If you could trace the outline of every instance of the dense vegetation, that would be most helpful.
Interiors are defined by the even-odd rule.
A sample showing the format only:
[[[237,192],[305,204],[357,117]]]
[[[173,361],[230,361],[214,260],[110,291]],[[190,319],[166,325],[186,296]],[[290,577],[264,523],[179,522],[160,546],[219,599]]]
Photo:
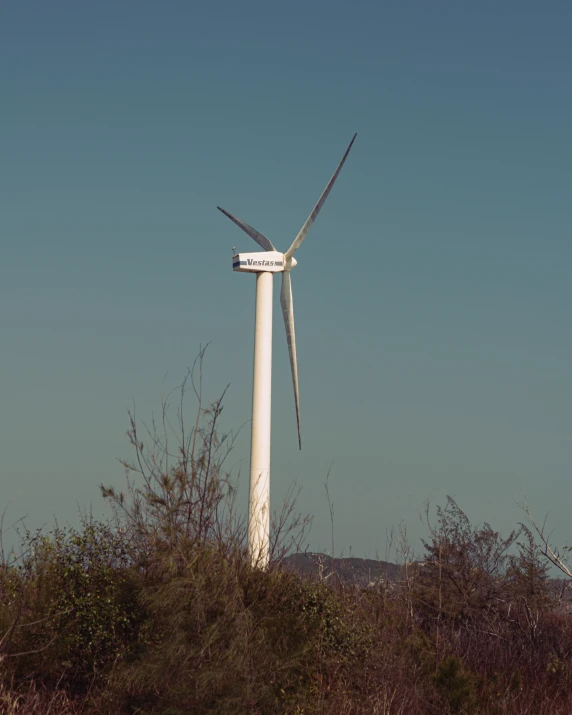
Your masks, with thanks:
[[[110,523],[101,523],[84,513],[80,528],[55,528],[48,534],[23,531],[20,549],[3,556],[0,572],[0,713],[71,713],[280,713],[477,714],[559,715],[572,712],[572,628],[565,598],[549,579],[545,560],[530,529],[523,527],[504,538],[488,525],[474,527],[452,498],[438,511],[435,524],[429,523],[422,563],[412,562],[402,539],[403,559],[399,580],[362,587],[342,582],[333,572],[313,580],[283,568],[282,555],[296,544],[306,524],[288,504],[274,519],[272,565],[266,572],[250,567],[244,548],[244,524],[234,507],[234,483],[224,466],[233,435],[219,436],[220,400],[203,409],[200,381],[190,375],[182,390],[192,389],[199,402],[198,417],[187,432],[181,402],[173,430],[164,408],[159,426],[151,425],[142,439],[133,416],[129,434],[134,453],[125,493],[102,488],[115,513]]]

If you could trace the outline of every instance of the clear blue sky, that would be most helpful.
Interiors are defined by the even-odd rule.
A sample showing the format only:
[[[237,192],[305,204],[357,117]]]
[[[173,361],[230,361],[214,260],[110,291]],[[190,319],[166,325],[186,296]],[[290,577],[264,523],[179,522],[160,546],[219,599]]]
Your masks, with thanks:
[[[8,521],[27,513],[30,525],[75,519],[77,503],[103,513],[97,483],[123,484],[123,471],[115,458],[128,456],[126,409],[134,403],[145,419],[159,403],[162,383],[175,387],[202,343],[212,341],[207,363],[207,391],[213,398],[229,382],[224,426],[237,427],[250,417],[255,279],[231,271],[231,249],[256,250],[255,244],[215,210],[218,203],[252,224],[285,251],[310,211],[355,131],[359,135],[341,176],[301,250],[293,277],[301,389],[303,451],[298,453],[291,382],[276,289],[274,359],[272,498],[275,506],[296,476],[303,487],[300,508],[315,515],[311,548],[329,547],[329,520],[322,482],[331,462],[337,548],[363,555],[384,554],[385,529],[405,519],[414,538],[424,533],[416,514],[426,497],[439,504],[452,493],[471,518],[508,531],[520,517],[512,498],[525,492],[538,516],[549,510],[557,539],[570,539],[572,399],[570,314],[572,294],[572,5],[567,2],[353,2],[293,0],[289,2],[73,1],[3,2],[0,11],[0,294],[2,309],[0,400],[0,502],[10,505]],[[249,429],[245,429],[233,459],[248,468]]]

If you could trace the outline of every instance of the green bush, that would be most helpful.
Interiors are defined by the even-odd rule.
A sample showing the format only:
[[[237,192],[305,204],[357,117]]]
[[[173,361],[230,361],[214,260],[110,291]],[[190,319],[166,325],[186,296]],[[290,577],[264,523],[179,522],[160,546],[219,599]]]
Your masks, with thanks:
[[[438,691],[447,703],[452,713],[465,713],[469,715],[474,712],[477,706],[476,688],[474,676],[464,668],[460,659],[454,656],[449,656],[439,664],[435,677],[435,683]]]
[[[135,572],[132,554],[120,534],[108,525],[86,518],[80,530],[55,528],[49,535],[27,533],[24,538],[24,556],[18,566],[10,569],[11,596],[1,602],[0,621],[7,633],[6,623],[10,620],[14,628],[7,647],[10,659],[7,673],[17,678],[34,676],[39,683],[66,682],[80,690],[94,684],[94,680],[105,675],[110,666],[126,654],[138,625],[140,615],[135,596]]]
[[[370,626],[357,623],[349,602],[324,585],[305,581],[297,575],[279,570],[263,572],[251,568],[242,553],[229,560],[213,550],[188,553],[175,573],[170,565],[154,563],[150,570],[153,580],[140,594],[148,619],[144,627],[146,645],[137,658],[126,662],[118,669],[114,681],[114,708],[137,708],[151,712],[178,711],[239,712],[287,712],[293,707],[307,703],[318,670],[328,661],[342,664],[365,653],[370,642]]]

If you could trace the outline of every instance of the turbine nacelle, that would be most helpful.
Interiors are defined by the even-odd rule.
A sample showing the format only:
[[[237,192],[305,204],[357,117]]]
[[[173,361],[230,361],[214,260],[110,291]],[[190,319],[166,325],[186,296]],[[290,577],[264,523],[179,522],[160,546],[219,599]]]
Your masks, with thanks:
[[[283,253],[276,251],[264,251],[266,252],[243,253],[236,254],[232,256],[233,266],[233,270],[237,272],[268,272],[277,273],[289,270],[297,265],[297,261],[293,258],[288,261]]]
[[[285,261],[284,254],[277,251],[266,251],[264,252],[242,253],[235,254],[232,258],[233,264],[233,270],[239,272],[269,272],[276,273],[283,272]]]

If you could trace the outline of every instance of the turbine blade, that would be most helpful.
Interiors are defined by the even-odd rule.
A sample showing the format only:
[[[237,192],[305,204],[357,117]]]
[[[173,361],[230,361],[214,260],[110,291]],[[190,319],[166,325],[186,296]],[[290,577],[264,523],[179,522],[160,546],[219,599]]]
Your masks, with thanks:
[[[289,249],[285,254],[285,260],[291,259],[296,249],[300,246],[314,221],[317,217],[337,178],[343,166],[355,140],[357,132],[352,139],[339,165],[330,180],[317,203]]]
[[[301,451],[300,415],[299,394],[298,374],[296,352],[296,347],[293,304],[290,271],[284,271],[282,274],[282,283],[280,299],[285,327],[290,360],[294,392],[297,423],[299,447]]]
[[[268,238],[249,225],[234,216],[222,208],[217,206],[218,209],[252,238],[263,248],[267,251],[276,251],[276,249]]]

